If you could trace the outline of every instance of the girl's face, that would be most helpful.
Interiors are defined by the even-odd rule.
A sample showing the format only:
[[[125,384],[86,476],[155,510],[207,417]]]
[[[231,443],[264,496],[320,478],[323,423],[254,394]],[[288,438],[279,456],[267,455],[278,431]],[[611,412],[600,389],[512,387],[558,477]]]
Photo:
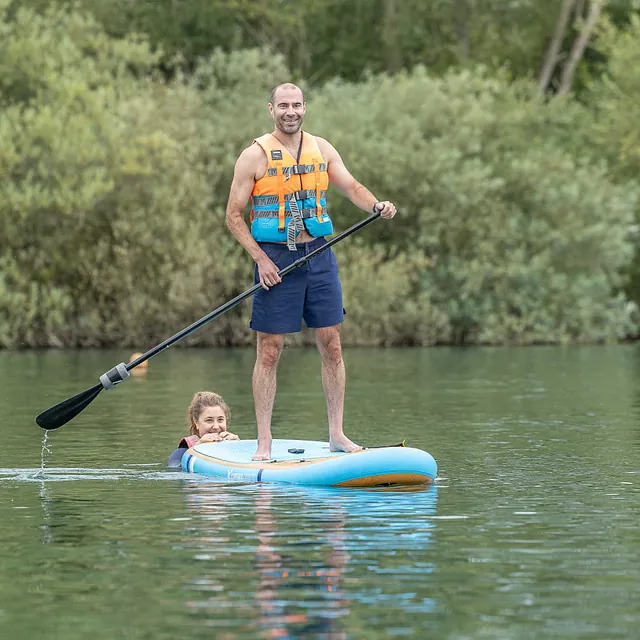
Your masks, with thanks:
[[[198,431],[198,436],[201,437],[208,433],[218,433],[227,431],[227,419],[223,408],[219,406],[214,406],[210,407],[207,407],[203,410],[198,419],[196,424]]]

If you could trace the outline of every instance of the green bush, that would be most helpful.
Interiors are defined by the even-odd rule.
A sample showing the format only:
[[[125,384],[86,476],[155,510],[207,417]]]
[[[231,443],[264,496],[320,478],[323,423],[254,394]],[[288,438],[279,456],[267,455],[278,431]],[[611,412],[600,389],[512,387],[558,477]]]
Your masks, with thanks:
[[[51,8],[43,17],[21,10],[13,21],[4,25],[5,36],[0,45],[3,107],[0,113],[0,169],[5,177],[0,204],[0,235],[4,254],[10,255],[12,268],[4,273],[4,287],[33,301],[36,291],[41,300],[59,301],[57,333],[33,331],[27,314],[20,330],[11,329],[17,343],[31,346],[65,344],[107,344],[140,338],[139,327],[165,329],[158,307],[143,305],[149,317],[132,317],[128,310],[139,296],[162,307],[175,272],[188,268],[191,240],[201,235],[200,223],[207,217],[210,197],[197,129],[201,104],[197,93],[179,84],[169,88],[143,75],[155,59],[143,42],[109,40],[91,18]],[[11,299],[3,301],[4,308],[15,306]]]
[[[224,212],[235,158],[255,137],[272,128],[266,106],[269,89],[289,76],[282,59],[264,50],[212,54],[192,75],[167,82],[154,73],[158,58],[143,38],[110,38],[93,19],[71,10],[49,9],[39,16],[25,9],[0,22],[0,175],[0,345],[7,347],[115,345],[150,347],[251,286],[251,260],[225,227]],[[380,220],[336,247],[348,313],[343,335],[347,344],[379,345],[486,344],[616,340],[636,331],[635,307],[620,292],[633,255],[632,231],[639,190],[634,183],[615,184],[608,165],[583,152],[594,122],[583,105],[568,101],[540,104],[533,86],[472,69],[435,78],[418,66],[412,73],[370,77],[359,85],[334,81],[310,93],[308,129],[329,139],[338,148],[355,176],[379,196],[397,202],[400,214],[392,221]],[[188,338],[183,344],[238,345],[253,342],[248,327],[249,301]],[[342,230],[365,214],[334,193],[331,206],[337,229]],[[291,343],[309,342],[305,333]]]
[[[346,320],[342,334],[346,343],[364,346],[400,346],[433,345],[446,340],[448,317],[434,305],[425,291],[421,291],[421,280],[429,266],[429,261],[418,252],[400,254],[391,259],[387,259],[385,247],[379,246],[368,247],[360,240],[355,240],[337,250],[345,305],[347,311]]]
[[[612,170],[612,178],[621,184],[637,184],[640,173],[640,130],[638,126],[640,119],[640,50],[638,46],[640,35],[640,17],[636,14],[631,16],[629,24],[623,29],[616,28],[606,21],[599,33],[599,46],[608,59],[603,74],[592,83],[586,96],[594,115],[593,124],[588,130],[587,144],[596,153],[607,160]],[[631,235],[634,246],[634,261],[625,271],[625,292],[636,303],[640,303],[640,241],[637,211],[636,224]]]
[[[457,343],[521,343],[619,339],[633,330],[633,308],[618,294],[622,283],[620,273],[632,259],[632,246],[628,238],[639,193],[634,185],[616,186],[603,162],[577,157],[567,149],[573,133],[565,130],[562,137],[552,135],[564,125],[567,110],[577,117],[586,110],[575,103],[545,106],[536,101],[533,87],[512,85],[481,70],[451,73],[437,79],[421,68],[391,77],[373,77],[357,86],[334,82],[325,87],[310,107],[310,122],[317,133],[326,135],[342,153],[353,173],[381,199],[395,200],[400,212],[394,221],[373,224],[366,232],[369,242],[384,241],[388,257],[424,255],[431,262],[421,282],[431,306],[446,316],[448,328],[443,341]],[[334,207],[335,218],[351,223],[357,215],[345,200]]]

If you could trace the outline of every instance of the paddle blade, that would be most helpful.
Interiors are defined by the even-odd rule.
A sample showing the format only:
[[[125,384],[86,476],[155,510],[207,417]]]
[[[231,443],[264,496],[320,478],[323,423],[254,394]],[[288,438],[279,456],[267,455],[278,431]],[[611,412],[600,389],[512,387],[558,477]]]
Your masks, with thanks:
[[[36,422],[42,429],[51,430],[56,429],[67,423],[87,407],[103,389],[102,382],[48,409],[37,416]]]

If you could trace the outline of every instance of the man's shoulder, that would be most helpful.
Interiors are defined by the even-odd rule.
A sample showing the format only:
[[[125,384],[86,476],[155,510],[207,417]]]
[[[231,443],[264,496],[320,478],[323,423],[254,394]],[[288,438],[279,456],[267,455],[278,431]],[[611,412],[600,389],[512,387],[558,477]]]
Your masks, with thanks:
[[[333,149],[333,147],[330,142],[326,139],[320,136],[308,134],[313,136],[321,152],[329,151]]]
[[[238,163],[245,164],[252,164],[261,162],[262,160],[266,158],[264,151],[259,144],[252,143],[241,152],[238,158]]]
[[[255,180],[264,175],[267,165],[267,158],[263,149],[259,144],[252,144],[244,149],[239,155],[235,165],[235,174],[236,178],[251,178]]]
[[[304,133],[314,138],[318,144],[329,144],[329,143],[325,138],[309,132],[305,131]]]
[[[239,157],[244,157],[249,158],[253,157],[257,158],[265,154],[262,148],[259,144],[253,143],[252,144],[243,149]]]

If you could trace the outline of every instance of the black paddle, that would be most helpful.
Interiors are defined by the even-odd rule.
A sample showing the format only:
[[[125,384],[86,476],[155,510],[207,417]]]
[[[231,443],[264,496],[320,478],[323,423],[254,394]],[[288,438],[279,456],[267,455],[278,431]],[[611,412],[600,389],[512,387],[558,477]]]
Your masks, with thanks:
[[[68,422],[85,409],[97,396],[104,389],[109,389],[128,378],[131,370],[181,340],[209,322],[217,318],[260,290],[262,284],[258,283],[243,293],[234,298],[142,355],[128,364],[121,363],[102,375],[99,383],[88,389],[51,407],[37,416],[36,423],[44,429],[50,430],[59,428]],[[381,212],[377,211],[365,219],[360,221],[336,236],[320,247],[279,271],[279,276],[283,277],[304,264],[317,255],[370,223],[380,216]]]
[[[382,445],[366,446],[362,448],[364,449],[385,448],[401,447],[405,447],[405,439],[401,442],[396,444],[386,445]]]

